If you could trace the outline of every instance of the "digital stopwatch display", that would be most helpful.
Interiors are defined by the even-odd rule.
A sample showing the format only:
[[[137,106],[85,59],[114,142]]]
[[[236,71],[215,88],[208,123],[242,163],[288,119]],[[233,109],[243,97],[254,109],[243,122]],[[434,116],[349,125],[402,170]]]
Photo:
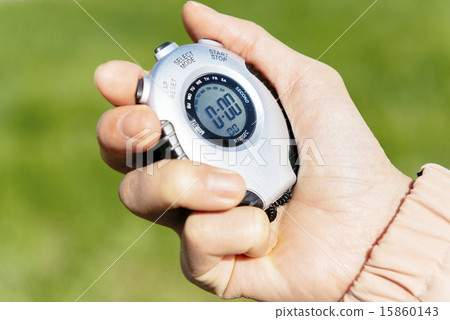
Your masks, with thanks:
[[[241,144],[252,135],[256,124],[256,115],[254,106],[247,92],[234,80],[226,76],[219,74],[207,74],[196,79],[189,87],[186,93],[185,100],[185,105],[189,120],[194,129],[203,137],[210,140],[214,143],[229,147]]]

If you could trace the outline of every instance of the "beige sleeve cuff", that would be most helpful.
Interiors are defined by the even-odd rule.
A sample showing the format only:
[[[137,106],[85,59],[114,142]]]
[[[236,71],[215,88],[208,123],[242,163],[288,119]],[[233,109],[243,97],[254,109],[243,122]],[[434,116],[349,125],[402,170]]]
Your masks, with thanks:
[[[344,301],[450,301],[450,171],[436,164],[426,164],[422,169],[422,174],[415,182],[411,191],[401,206],[398,213],[386,232],[373,249],[368,260],[356,280],[341,300]]]

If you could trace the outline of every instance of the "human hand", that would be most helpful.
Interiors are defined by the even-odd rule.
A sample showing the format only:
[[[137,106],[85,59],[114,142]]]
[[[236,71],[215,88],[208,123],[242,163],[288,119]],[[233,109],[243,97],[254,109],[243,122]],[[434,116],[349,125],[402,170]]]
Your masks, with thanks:
[[[200,286],[225,298],[230,298],[243,296],[259,300],[337,301],[343,296],[359,273],[373,247],[394,216],[402,200],[409,191],[411,181],[392,165],[354,105],[338,73],[330,67],[298,53],[287,47],[253,23],[221,14],[196,3],[188,2],[183,9],[183,18],[186,28],[192,39],[209,38],[220,42],[228,49],[240,55],[264,75],[276,89],[292,125],[299,148],[305,139],[313,139],[326,165],[319,165],[313,161],[305,161],[301,165],[291,201],[278,211],[278,218],[270,224],[263,210],[250,207],[235,207],[245,195],[245,183],[239,175],[204,165],[194,165],[184,160],[171,160],[152,175],[136,170],[131,171],[125,165],[127,139],[146,128],[156,131],[160,130],[159,121],[150,107],[134,105],[134,94],[138,77],[146,73],[139,67],[127,62],[108,62],[96,71],[96,83],[101,93],[113,104],[120,107],[107,111],[100,120],[97,131],[103,159],[114,169],[127,173],[120,186],[121,201],[135,214],[174,229],[180,236],[182,243],[181,262],[183,271],[187,278]]]

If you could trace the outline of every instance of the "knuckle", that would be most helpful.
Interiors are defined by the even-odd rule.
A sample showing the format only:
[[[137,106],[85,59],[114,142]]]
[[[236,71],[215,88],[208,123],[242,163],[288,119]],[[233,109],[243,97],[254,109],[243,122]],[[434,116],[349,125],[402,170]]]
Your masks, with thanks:
[[[162,180],[164,180],[161,190],[163,198],[167,201],[175,201],[176,199],[181,200],[193,195],[195,188],[191,188],[196,181],[201,181],[204,174],[203,168],[199,166],[194,168],[190,162],[185,160],[173,160],[162,168],[163,172]]]
[[[166,203],[171,202],[172,199],[174,199],[174,194],[178,193],[177,192],[177,180],[174,180],[173,175],[173,173],[169,172],[168,173],[164,175],[161,179],[159,186],[160,194],[161,199]]]
[[[342,80],[342,78],[338,71],[332,67],[326,64],[322,64],[323,70],[323,72],[331,78],[335,80],[337,79]]]
[[[106,133],[108,132],[108,124],[109,124],[112,112],[113,109],[110,109],[103,113],[103,114],[100,118],[97,124],[96,133],[97,133],[97,137],[100,143],[104,142],[104,138],[106,137]]]
[[[110,109],[105,112],[100,118],[97,124],[96,130],[97,138],[99,144],[102,149],[106,151],[115,155],[121,155],[125,150],[125,142],[122,137],[117,131],[117,122],[119,118],[123,111],[118,109]]]
[[[183,167],[177,163],[179,161],[171,161],[161,168],[162,173],[160,187],[162,199],[167,202],[171,202],[181,195],[184,189],[185,180]]]
[[[252,57],[256,49],[257,51],[258,40],[268,35],[268,34],[264,28],[252,21],[245,20],[245,29],[249,30],[245,34],[238,37],[238,41],[240,49],[240,54],[245,57]]]
[[[252,208],[249,219],[250,223],[249,229],[251,233],[251,236],[254,241],[260,241],[268,236],[269,229],[268,226],[269,221],[268,220],[266,213],[260,209],[256,208]]]
[[[122,180],[119,186],[119,198],[126,208],[133,212],[137,211],[136,210],[136,198],[140,188],[136,187],[139,183],[139,174],[141,173],[135,170],[128,173]]]
[[[316,74],[327,82],[331,82],[342,81],[342,78],[337,70],[330,66],[324,63],[319,63],[316,69]]]
[[[183,236],[184,240],[188,246],[198,246],[204,243],[203,236],[203,230],[201,214],[193,213],[188,216],[185,222],[183,232]]]
[[[248,27],[249,29],[254,32],[255,35],[260,35],[264,33],[266,33],[266,31],[263,27],[256,23],[252,21],[248,21],[247,19]]]
[[[290,93],[297,92],[303,92],[307,91],[311,92],[313,97],[316,93],[327,92],[332,88],[342,88],[344,85],[342,78],[338,72],[333,68],[328,65],[321,62],[315,61],[310,61],[307,66],[306,71],[303,71],[302,75],[294,79],[294,83],[293,90],[290,91]]]

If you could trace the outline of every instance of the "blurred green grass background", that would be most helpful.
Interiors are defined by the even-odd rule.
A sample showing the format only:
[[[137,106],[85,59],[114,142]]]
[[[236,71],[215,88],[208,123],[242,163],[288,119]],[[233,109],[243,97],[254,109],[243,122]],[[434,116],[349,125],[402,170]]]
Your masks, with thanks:
[[[97,120],[110,106],[99,95],[93,83],[93,72],[99,64],[112,59],[128,59],[124,52],[70,0],[0,1],[0,301],[74,301],[150,224],[128,213],[116,196],[121,175],[112,171],[100,159],[95,134]],[[450,2],[445,0],[425,1],[385,1],[381,0],[321,58],[340,72],[356,105],[394,164],[412,178],[423,163],[435,162],[450,167],[449,137],[450,103]],[[197,288],[184,279],[179,266],[179,242],[175,233],[155,225],[84,297],[81,301],[218,301],[216,297]],[[353,0],[213,1],[204,2],[220,11],[256,22],[297,51],[316,58],[373,2]],[[168,39],[181,44],[191,42],[182,27],[181,14],[182,1],[128,0],[79,0],[81,4],[144,67],[150,69],[154,63],[152,50]]]

